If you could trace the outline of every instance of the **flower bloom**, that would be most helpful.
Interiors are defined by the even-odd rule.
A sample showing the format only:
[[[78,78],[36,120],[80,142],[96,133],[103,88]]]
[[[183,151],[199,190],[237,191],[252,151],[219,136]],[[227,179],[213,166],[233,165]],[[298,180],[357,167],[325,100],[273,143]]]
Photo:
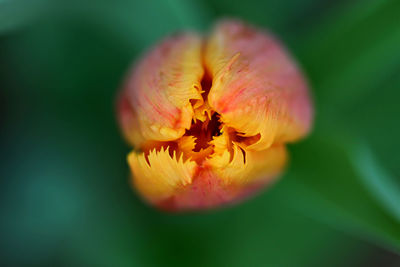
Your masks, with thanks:
[[[312,109],[307,84],[298,68],[280,43],[269,34],[236,20],[227,20],[219,23],[208,37],[204,38],[194,33],[185,33],[169,37],[145,55],[129,75],[118,99],[118,117],[124,136],[134,148],[128,156],[134,186],[145,200],[161,209],[175,211],[204,209],[239,201],[269,184],[277,178],[284,168],[287,158],[285,143],[299,140],[309,132],[312,121]]]

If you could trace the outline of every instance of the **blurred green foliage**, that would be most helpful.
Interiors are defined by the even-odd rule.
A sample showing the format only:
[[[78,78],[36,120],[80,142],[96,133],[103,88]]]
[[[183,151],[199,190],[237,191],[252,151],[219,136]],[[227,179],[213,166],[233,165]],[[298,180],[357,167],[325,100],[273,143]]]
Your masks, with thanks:
[[[1,0],[0,5],[1,136],[0,203],[0,262],[5,266],[298,266],[394,266],[400,264],[400,132],[398,100],[400,96],[400,0],[326,1],[309,0],[279,1],[198,0],[100,1]],[[241,205],[222,210],[197,214],[173,215],[161,213],[143,204],[133,192],[128,182],[129,171],[125,159],[129,149],[122,140],[115,121],[114,98],[124,74],[135,59],[150,46],[171,32],[191,29],[206,32],[219,17],[233,16],[272,30],[290,49],[303,67],[312,85],[316,109],[316,122],[313,134],[304,142],[291,146],[291,164],[285,176],[268,191]]]

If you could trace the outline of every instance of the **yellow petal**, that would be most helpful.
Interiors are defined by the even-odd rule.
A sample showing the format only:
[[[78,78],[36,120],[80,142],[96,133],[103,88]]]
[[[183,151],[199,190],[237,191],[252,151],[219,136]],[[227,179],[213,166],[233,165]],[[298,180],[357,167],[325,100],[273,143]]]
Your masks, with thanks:
[[[308,132],[311,124],[312,114],[311,104],[309,98],[307,85],[296,65],[278,41],[268,34],[257,30],[237,21],[226,21],[219,24],[212,33],[207,43],[205,58],[206,67],[213,79],[208,98],[210,106],[221,115],[221,119],[224,124],[233,128],[244,136],[255,136],[260,134],[259,140],[248,147],[251,149],[260,150],[268,148],[274,143],[279,143],[297,140]]]
[[[128,162],[131,168],[133,175],[133,180],[134,184],[143,197],[152,203],[156,203],[172,196],[182,190],[188,185],[192,183],[193,176],[196,170],[197,164],[191,160],[184,161],[182,155],[178,159],[175,153],[171,156],[169,149],[165,149],[162,147],[160,151],[153,150],[148,154],[147,159],[144,153],[131,152],[128,156]]]
[[[185,130],[190,128],[191,123],[194,112],[191,101],[192,99],[197,106],[202,105],[203,101],[201,95],[201,86],[200,82],[204,72],[202,65],[202,57],[201,53],[202,41],[200,37],[194,34],[187,33],[169,38],[156,47],[146,55],[135,68],[133,72],[129,74],[122,94],[123,100],[129,103],[139,127],[135,130],[139,132],[140,136],[136,135],[132,140],[134,145],[140,147],[141,141],[146,140],[167,141],[174,140],[180,137],[184,134]],[[122,129],[129,129],[134,127],[128,126],[123,126]],[[125,133],[126,136],[133,136],[133,134]]]
[[[274,145],[267,149],[260,151],[246,150],[246,148],[240,148],[238,144],[234,143],[233,146],[233,155],[232,160],[230,153],[226,149],[222,154],[213,156],[205,163],[210,165],[216,176],[226,184],[230,184],[239,185],[243,187],[261,181],[265,182],[274,178],[281,173],[287,160],[287,153],[284,145]]]

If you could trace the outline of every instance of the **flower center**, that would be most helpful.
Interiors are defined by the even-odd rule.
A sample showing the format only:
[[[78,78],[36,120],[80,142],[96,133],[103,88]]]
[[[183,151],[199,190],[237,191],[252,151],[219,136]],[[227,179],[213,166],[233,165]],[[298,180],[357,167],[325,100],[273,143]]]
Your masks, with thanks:
[[[200,164],[208,158],[228,151],[231,153],[231,159],[233,151],[232,146],[233,142],[238,143],[245,157],[245,151],[243,148],[258,141],[261,135],[246,137],[234,129],[223,124],[221,120],[221,116],[210,107],[208,103],[208,97],[212,84],[212,78],[206,72],[201,81],[202,98],[202,102],[195,102],[199,100],[190,100],[194,110],[194,116],[190,127],[181,138],[171,141],[149,141],[143,145],[141,150],[145,153],[146,160],[151,150],[161,151],[161,149],[168,150],[171,157],[183,157],[185,160],[190,158]]]
[[[193,152],[198,152],[208,147],[214,136],[218,136],[221,135],[221,129],[222,125],[216,112],[211,116],[211,120],[207,118],[205,122],[201,122],[199,119],[195,124],[193,121],[191,128],[187,130],[184,136],[192,136],[196,138],[196,143]]]

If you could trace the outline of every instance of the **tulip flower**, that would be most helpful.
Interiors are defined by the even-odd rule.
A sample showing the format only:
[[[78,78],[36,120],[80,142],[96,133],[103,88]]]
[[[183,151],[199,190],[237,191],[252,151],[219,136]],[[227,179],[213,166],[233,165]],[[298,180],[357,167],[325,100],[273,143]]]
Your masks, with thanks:
[[[118,99],[118,117],[123,134],[133,148],[127,158],[132,174],[132,183],[144,200],[161,209],[172,211],[207,209],[238,202],[272,183],[282,172],[287,161],[286,143],[297,141],[309,133],[312,122],[312,108],[307,84],[300,70],[280,42],[268,33],[236,20],[226,20],[217,24],[209,36],[203,37],[195,33],[188,32],[169,37],[147,53],[129,73]]]

